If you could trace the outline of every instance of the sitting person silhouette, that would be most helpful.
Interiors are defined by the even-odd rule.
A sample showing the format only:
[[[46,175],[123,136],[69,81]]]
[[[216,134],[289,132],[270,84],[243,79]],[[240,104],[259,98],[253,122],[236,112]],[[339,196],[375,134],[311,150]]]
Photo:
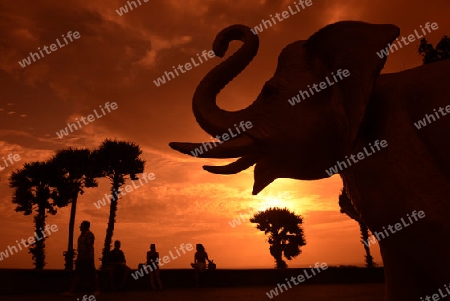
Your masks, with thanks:
[[[154,267],[150,269],[150,282],[152,290],[156,290],[155,283],[155,277],[157,283],[160,290],[163,290],[163,288],[160,277],[159,272],[159,254],[156,250],[156,248],[155,244],[151,244],[150,247],[150,251],[147,252],[147,265],[152,267]]]
[[[196,252],[194,256],[194,260],[195,274],[195,286],[198,287],[199,283],[200,274],[202,274],[206,269],[206,261],[210,262],[207,252],[205,250],[204,246],[201,244],[197,244],[196,247]]]
[[[126,266],[126,262],[124,254],[122,250],[120,250],[121,244],[117,239],[114,243],[114,249],[109,252],[108,259],[108,266],[110,277],[110,284],[112,290],[123,289],[127,278],[130,272],[130,267]],[[121,278],[121,279],[118,289],[115,284],[116,283],[115,279],[118,274]]]

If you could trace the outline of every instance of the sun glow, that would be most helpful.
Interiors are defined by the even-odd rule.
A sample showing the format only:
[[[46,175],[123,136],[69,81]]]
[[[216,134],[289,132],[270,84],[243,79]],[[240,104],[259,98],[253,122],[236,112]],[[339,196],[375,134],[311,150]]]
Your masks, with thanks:
[[[327,21],[328,24],[334,23],[342,20],[345,14],[344,13],[342,9],[335,9],[329,12],[329,19]]]
[[[285,204],[284,202],[280,200],[280,198],[272,196],[266,196],[268,197],[264,197],[264,199],[258,202],[257,206],[257,210],[259,211],[263,211],[271,207],[279,207],[283,208],[287,206]]]
[[[330,7],[325,13],[326,19],[326,24],[331,24],[340,21],[350,19],[354,19],[361,14],[359,12],[359,7],[355,6],[350,7],[346,7],[335,5],[334,7]]]
[[[263,211],[269,208],[277,207],[280,208],[286,208],[292,211],[299,213],[299,206],[298,197],[294,196],[291,191],[278,191],[274,190],[266,193],[263,193],[257,197],[259,198],[254,202],[253,207],[257,211]]]

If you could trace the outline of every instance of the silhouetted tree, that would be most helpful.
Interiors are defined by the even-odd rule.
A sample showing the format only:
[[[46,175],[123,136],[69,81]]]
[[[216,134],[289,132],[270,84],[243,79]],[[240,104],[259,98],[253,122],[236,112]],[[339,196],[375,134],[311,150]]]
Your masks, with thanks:
[[[424,37],[421,41],[418,50],[419,54],[423,57],[423,64],[427,64],[443,60],[450,59],[450,39],[448,36],[444,36],[437,45],[435,50],[432,44],[428,43]]]
[[[57,211],[56,207],[62,207],[68,205],[62,200],[56,198],[57,192],[54,186],[57,174],[53,165],[47,162],[34,162],[32,163],[25,163],[22,169],[12,172],[10,179],[10,187],[15,188],[13,195],[12,202],[18,206],[15,209],[16,212],[22,212],[26,215],[30,215],[35,209],[36,215],[34,216],[35,230],[36,234],[43,239],[37,240],[29,247],[29,251],[33,256],[33,262],[36,269],[42,269],[45,265],[45,238],[40,231],[45,229],[46,212],[54,215]]]
[[[346,214],[358,223],[360,227],[361,235],[363,246],[365,250],[366,255],[365,256],[366,268],[372,268],[376,266],[375,261],[374,263],[373,258],[371,255],[369,246],[364,243],[368,241],[369,235],[369,230],[367,226],[363,223],[347,195],[344,188],[339,196],[339,205],[341,209],[340,212]]]
[[[111,248],[112,237],[114,229],[115,219],[117,209],[119,189],[125,182],[127,175],[132,180],[136,180],[138,179],[136,175],[143,172],[145,162],[139,157],[143,152],[137,144],[126,142],[106,139],[99,148],[93,152],[93,160],[101,169],[102,176],[108,178],[111,182],[111,194],[112,198],[110,204],[110,211],[104,246],[101,259],[102,263],[101,269],[106,268],[106,261]]]
[[[270,245],[270,254],[275,258],[276,268],[287,268],[286,262],[282,259],[283,255],[286,259],[290,260],[301,253],[300,247],[306,245],[306,242],[303,235],[303,230],[300,225],[303,223],[301,216],[297,215],[286,208],[269,208],[264,211],[257,212],[250,220],[251,223],[255,223],[257,224],[256,228],[264,232],[266,235],[270,233],[268,241]]]
[[[67,203],[71,203],[71,210],[69,223],[68,244],[68,248],[63,254],[65,258],[65,270],[73,270],[73,265],[75,253],[73,247],[74,227],[78,194],[82,195],[84,192],[84,188],[93,187],[97,187],[98,185],[93,176],[98,176],[93,169],[94,164],[93,164],[91,156],[91,151],[87,149],[70,149],[59,150],[51,161],[55,166],[59,175],[57,184],[58,197],[62,198]]]
[[[360,229],[361,233],[361,237],[366,254],[365,257],[366,267],[368,268],[372,268],[376,267],[376,263],[374,261],[372,256],[371,255],[369,246],[364,243],[365,241],[367,244],[369,237],[369,230],[366,224],[361,222],[359,222]]]

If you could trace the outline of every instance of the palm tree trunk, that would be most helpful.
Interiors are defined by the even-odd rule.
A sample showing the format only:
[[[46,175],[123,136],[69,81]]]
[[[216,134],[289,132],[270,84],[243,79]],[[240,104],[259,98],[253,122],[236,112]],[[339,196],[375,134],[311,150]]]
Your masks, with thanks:
[[[30,252],[33,256],[34,266],[35,264],[35,269],[43,269],[45,265],[45,235],[42,234],[42,229],[45,229],[45,201],[42,205],[38,205],[38,213],[34,218],[35,224],[36,242],[30,248]]]
[[[287,264],[286,263],[282,258],[281,256],[278,256],[275,258],[276,262],[276,268],[279,269],[283,269],[287,268]]]
[[[369,235],[368,232],[368,228],[364,223],[360,222],[359,221],[363,243],[364,248],[366,253],[366,267],[369,268],[374,268],[375,266],[375,264],[371,255],[369,246],[364,243],[364,242],[368,242]]]
[[[277,269],[282,269],[287,268],[287,266],[286,262],[282,259],[283,251],[283,246],[280,241],[280,239],[276,236],[274,236],[273,242],[274,242],[272,246],[270,248],[270,252],[273,257],[274,257]]]
[[[75,253],[73,247],[74,227],[76,211],[77,202],[77,198],[78,194],[73,198],[71,206],[71,211],[69,225],[68,247],[66,252],[63,253],[65,258],[65,270],[69,270],[71,271],[73,270],[73,266]]]
[[[345,213],[351,218],[358,222],[360,227],[362,242],[366,253],[365,257],[366,267],[368,268],[372,268],[376,266],[370,253],[370,249],[364,242],[368,243],[368,227],[362,222],[360,217],[351,202],[348,196],[344,187],[339,197],[339,205],[341,209],[341,213]]]
[[[114,232],[115,220],[117,208],[118,194],[118,190],[120,186],[119,181],[115,179],[113,183],[112,190],[112,197],[110,205],[110,210],[109,219],[107,227],[105,240],[104,243],[104,247],[102,253],[102,260],[101,258],[102,264],[100,268],[100,269],[104,269],[106,268],[107,260],[108,255],[110,251],[113,233]]]

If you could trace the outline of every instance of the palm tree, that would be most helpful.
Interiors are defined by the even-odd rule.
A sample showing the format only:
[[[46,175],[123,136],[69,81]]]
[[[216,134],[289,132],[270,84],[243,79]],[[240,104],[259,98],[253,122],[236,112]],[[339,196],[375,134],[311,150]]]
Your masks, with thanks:
[[[275,267],[279,269],[283,268],[287,268],[287,263],[282,259],[282,255],[289,260],[297,256],[301,253],[300,247],[306,245],[306,242],[303,235],[303,230],[300,225],[303,223],[301,216],[294,213],[285,208],[276,208],[269,208],[264,211],[257,212],[250,220],[251,223],[257,223],[256,228],[262,231],[266,234],[270,233],[268,241],[270,245],[270,254],[274,257],[276,265]]]
[[[372,268],[376,267],[376,263],[374,261],[372,256],[371,255],[369,245],[364,244],[364,242],[368,242],[369,240],[369,230],[366,224],[361,222],[359,224],[361,233],[361,237],[366,254],[365,259],[367,269],[368,268]]]
[[[450,59],[450,37],[444,35],[438,44],[437,44],[435,49],[432,44],[428,43],[424,37],[421,41],[418,50],[419,54],[423,57],[423,65],[443,60]]]
[[[345,188],[343,188],[339,197],[339,205],[341,209],[340,212],[347,214],[350,218],[354,219],[358,223],[360,227],[361,235],[363,246],[365,250],[366,255],[365,256],[366,268],[373,268],[377,266],[373,259],[371,255],[369,245],[363,242],[367,242],[369,238],[369,230],[367,226],[361,219],[359,215],[352,204],[345,191]]]
[[[136,175],[144,171],[144,163],[146,162],[139,157],[142,153],[142,151],[138,145],[133,143],[106,139],[98,149],[93,152],[93,160],[97,166],[99,166],[102,171],[102,176],[108,178],[111,182],[111,194],[110,211],[103,251],[101,260],[102,264],[101,269],[105,269],[107,257],[110,251],[114,227],[118,201],[118,193],[120,193],[120,188],[125,182],[127,175],[132,180],[136,180],[138,179]]]
[[[93,187],[97,187],[98,185],[94,178],[95,175],[92,166],[94,166],[91,161],[91,151],[87,149],[70,149],[59,150],[51,161],[57,169],[59,174],[58,189],[58,197],[65,199],[66,202],[71,203],[71,210],[69,224],[68,246],[66,251],[63,254],[65,258],[65,269],[72,271],[73,267],[75,252],[73,248],[74,227],[78,194],[82,195],[84,192],[84,188]]]
[[[12,173],[10,180],[10,187],[15,188],[12,201],[16,205],[15,212],[24,212],[24,215],[30,215],[35,210],[36,214],[34,218],[36,233],[42,235],[41,232],[45,227],[46,212],[53,215],[57,212],[56,208],[68,205],[62,200],[55,199],[57,192],[54,186],[56,173],[53,165],[48,162],[35,162],[31,163],[25,163],[23,168]],[[45,236],[38,240],[36,237],[36,242],[29,247],[29,251],[33,256],[33,261],[36,269],[42,269],[45,265]]]

